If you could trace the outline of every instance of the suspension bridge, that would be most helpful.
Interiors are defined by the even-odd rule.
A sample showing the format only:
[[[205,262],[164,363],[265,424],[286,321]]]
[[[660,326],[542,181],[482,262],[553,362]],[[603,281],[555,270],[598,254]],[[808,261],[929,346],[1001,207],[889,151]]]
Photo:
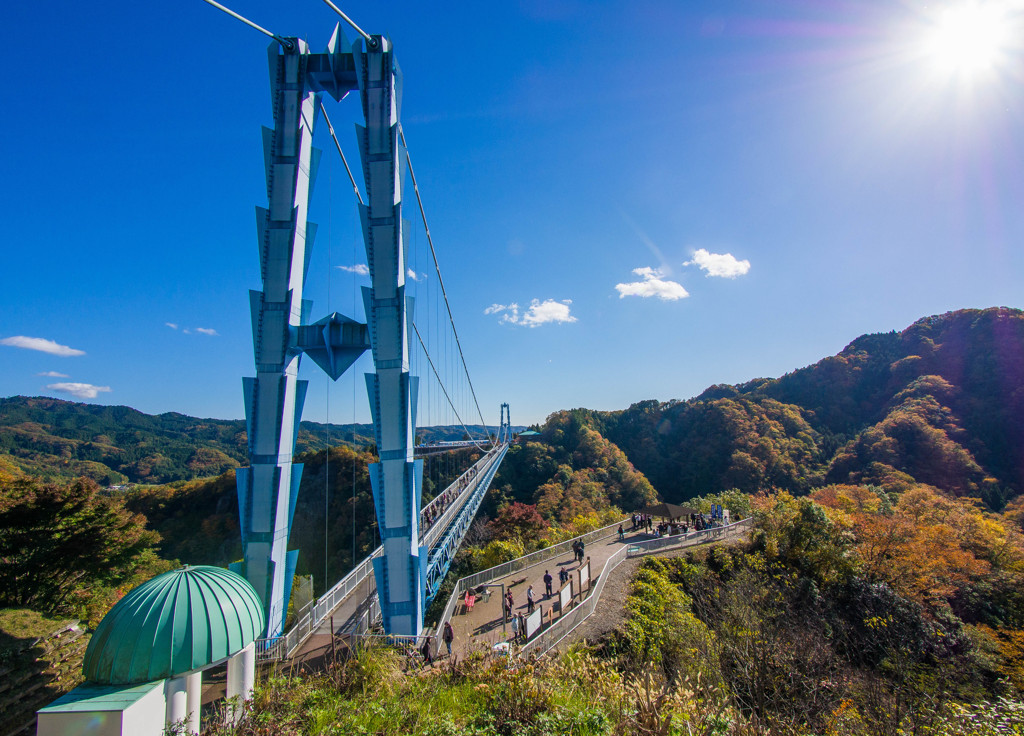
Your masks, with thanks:
[[[324,0],[358,36],[351,42],[338,23],[324,51],[315,53],[303,38],[277,35],[213,0],[205,1],[274,40],[267,49],[274,128],[262,128],[267,204],[256,208],[257,240],[262,288],[249,293],[256,375],[242,379],[250,464],[236,472],[243,559],[231,568],[246,577],[260,596],[268,621],[261,656],[278,656],[291,652],[327,621],[340,621],[342,631],[365,631],[378,624],[387,634],[417,636],[422,630],[425,609],[435,596],[512,440],[508,404],[503,404],[496,434],[489,433],[468,371],[401,121],[402,77],[390,39],[366,33],[329,0]],[[308,381],[298,378],[303,355],[336,382],[367,351],[372,355],[373,371],[364,375],[378,459],[368,467],[380,546],[302,612],[288,632],[284,630],[299,553],[289,545],[303,467],[293,459]],[[322,152],[313,145],[315,128],[322,119],[351,183],[367,262],[360,270],[370,281],[360,290],[365,321],[337,312],[312,320],[313,302],[304,296],[317,225],[309,219],[310,198],[322,161]],[[436,307],[434,327],[418,322],[412,285],[421,279],[410,260],[410,224],[404,217],[406,178],[411,181],[433,268]],[[415,443],[422,381],[435,400],[429,406],[444,404],[464,431],[461,439]],[[480,452],[478,461],[423,505],[425,459],[466,448]],[[358,96],[362,115],[355,132],[361,166],[350,167],[323,100],[341,101],[352,93]],[[474,437],[464,418],[472,410],[486,436]],[[352,168],[362,173],[362,190]]]
[[[390,39],[363,31],[329,0],[324,0],[359,36],[350,42],[337,24],[324,52],[313,52],[304,39],[276,35],[212,0],[204,0],[273,39],[268,52],[274,127],[262,129],[268,206],[257,208],[257,235],[263,290],[249,292],[256,376],[243,379],[250,466],[236,471],[244,559],[231,567],[246,577],[260,596],[269,623],[256,649],[258,658],[279,660],[296,656],[318,639],[382,631],[393,641],[420,642],[427,606],[433,601],[513,439],[509,404],[502,404],[495,434],[484,420],[463,353],[400,118],[402,78]],[[308,381],[298,379],[300,360],[305,354],[335,382],[369,350],[375,370],[365,376],[378,460],[368,466],[380,544],[340,580],[298,612],[286,632],[285,623],[299,551],[288,545],[303,468],[293,457]],[[303,297],[317,225],[308,219],[310,196],[323,155],[313,145],[314,128],[322,118],[349,179],[358,209],[369,286],[361,287],[365,323],[336,311],[312,322],[312,301]],[[605,567],[592,577],[590,556],[559,589],[558,619],[549,607],[544,629],[542,604],[524,626],[550,645],[594,611],[608,572],[631,554],[646,554],[664,547],[658,540],[627,539],[608,528],[590,534],[589,541],[601,542],[593,562]],[[438,324],[421,329],[410,287],[420,279],[410,264],[410,225],[403,217],[406,174],[412,184],[436,280],[434,317]],[[454,615],[461,594],[477,590],[485,598],[480,610],[488,609],[491,588],[521,583],[506,576],[514,571],[529,570],[568,551],[568,543],[458,581],[441,617],[446,622]],[[323,103],[324,96],[340,102],[353,91],[359,94],[363,123],[355,126],[363,183],[362,192]],[[424,464],[433,457],[467,449],[480,453],[476,461],[424,504]],[[460,439],[415,442],[421,393],[427,393],[427,406],[444,406],[463,431]],[[671,547],[700,543],[737,532],[731,528],[668,540]],[[475,438],[464,418],[474,410],[484,434]],[[477,633],[494,628],[490,611]]]

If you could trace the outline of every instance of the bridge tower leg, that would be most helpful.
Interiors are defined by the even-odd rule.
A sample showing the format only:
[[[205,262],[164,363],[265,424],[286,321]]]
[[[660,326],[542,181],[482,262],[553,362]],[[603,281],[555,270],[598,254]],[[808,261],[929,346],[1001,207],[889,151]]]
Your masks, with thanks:
[[[413,458],[418,379],[410,374],[412,298],[406,296],[407,267],[402,204],[405,158],[398,127],[401,102],[401,76],[389,40],[378,36],[375,44],[364,52],[358,45],[352,49],[366,126],[356,126],[368,202],[359,208],[372,286],[362,289],[376,373],[365,376],[380,460],[369,468],[384,556],[373,559],[384,628],[390,634],[418,635],[422,628],[426,580],[427,549],[419,547],[422,461]]]
[[[237,566],[258,592],[267,612],[267,636],[276,636],[283,628],[298,551],[288,551],[289,534],[303,467],[292,460],[307,383],[296,378],[302,353],[291,350],[290,332],[298,329],[309,303],[302,299],[307,265],[316,225],[306,222],[309,197],[320,152],[311,148],[316,98],[306,84],[303,54],[307,51],[305,43],[298,39],[293,50],[278,55],[276,43],[270,47],[269,58],[275,129],[263,129],[269,208],[256,208],[263,290],[250,292],[256,371],[256,377],[243,379],[250,466],[236,470],[244,560]]]

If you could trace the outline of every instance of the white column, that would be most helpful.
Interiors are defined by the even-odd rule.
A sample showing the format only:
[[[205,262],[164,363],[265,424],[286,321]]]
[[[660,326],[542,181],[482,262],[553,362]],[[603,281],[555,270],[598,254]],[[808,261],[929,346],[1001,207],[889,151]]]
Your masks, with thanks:
[[[256,660],[255,643],[251,643],[241,652],[243,659],[242,675],[243,693],[245,700],[251,699],[255,684],[255,672]]]
[[[166,713],[166,725],[171,726],[176,723],[184,721],[188,715],[188,696],[185,677],[178,677],[165,681]]]
[[[251,698],[255,680],[255,642],[251,644],[231,657],[228,662],[227,669],[227,689],[226,696],[229,701],[233,698],[237,698],[236,706],[228,715],[229,722],[237,723],[242,713],[242,703]]]
[[[202,672],[198,671],[187,676],[186,680],[188,707],[188,716],[186,732],[190,734],[198,734],[200,730],[200,711],[202,695]]]

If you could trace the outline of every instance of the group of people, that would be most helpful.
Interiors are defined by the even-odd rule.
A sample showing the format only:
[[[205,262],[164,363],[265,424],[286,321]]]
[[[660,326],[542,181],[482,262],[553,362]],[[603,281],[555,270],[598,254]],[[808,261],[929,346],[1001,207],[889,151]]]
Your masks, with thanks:
[[[654,524],[652,515],[636,513],[631,516],[632,530],[645,530],[660,536],[688,533],[691,528],[698,532],[716,525],[716,521],[709,516],[691,512],[688,522],[685,518]],[[526,616],[534,612],[536,601],[533,585],[528,585],[526,592],[527,613],[516,613],[512,589],[506,590],[503,600],[503,620],[511,623],[512,642],[526,641]],[[438,507],[435,517],[429,518],[428,524],[443,513],[444,509],[468,484],[469,473],[435,502]],[[585,556],[585,542],[579,537],[571,544],[575,562],[582,566]],[[553,595],[554,578],[547,568],[543,576],[545,601]],[[474,589],[468,589],[464,599],[466,613],[472,612],[476,601],[476,595]],[[445,622],[442,639],[447,646],[449,655],[454,634],[450,623]],[[563,587],[569,582],[570,574],[564,565],[559,567],[558,574],[559,586]],[[621,523],[618,528],[619,541],[624,540],[625,531]],[[429,663],[429,642],[425,647],[424,658]],[[434,512],[433,504],[424,513]]]
[[[651,531],[653,527],[653,519],[651,515],[635,513],[631,516],[632,526],[632,530],[635,531],[638,529],[644,529]]]
[[[652,516],[647,514],[633,514],[631,520],[633,531],[639,529],[648,531],[658,537],[680,534],[687,534],[691,530],[702,531],[720,524],[706,514],[691,513],[688,520],[684,517],[674,520],[666,521],[654,524]],[[620,524],[619,533],[620,541],[623,536],[623,531]]]
[[[581,537],[573,542],[572,549],[577,563],[582,564],[584,559],[585,547],[585,543]]]
[[[476,466],[472,466],[469,470],[464,473],[459,479],[441,494],[430,502],[426,508],[421,511],[420,525],[424,529],[429,529],[436,520],[441,517],[450,504],[467,488],[477,471]]]
[[[431,665],[435,658],[432,652],[432,637],[425,636],[423,642],[419,647],[419,651],[423,658],[424,666]],[[447,654],[450,658],[452,654],[452,645],[454,641],[454,630],[450,622],[446,621],[442,629],[442,640],[447,649]]]
[[[511,590],[507,590],[503,600],[503,619],[511,623],[512,640],[517,643],[526,640],[526,618],[524,614],[518,613],[514,610],[514,598]],[[527,601],[528,613],[532,613],[535,605],[533,589],[531,584],[526,591]]]
[[[526,614],[516,613],[513,593],[511,589],[506,590],[502,601],[503,613],[503,620],[511,623],[512,631],[512,638],[513,642],[525,641],[526,635],[526,616],[532,614],[537,604],[536,596],[532,584],[527,586],[526,595]],[[547,568],[542,578],[544,586],[544,595],[545,601],[554,595],[554,577]],[[572,546],[575,561],[582,565],[585,557],[585,543],[581,537],[573,541]],[[468,588],[463,599],[467,613],[472,612],[476,601],[476,591]],[[560,587],[565,585],[569,582],[570,574],[564,565],[558,569],[558,579]],[[446,636],[450,625],[446,623]]]

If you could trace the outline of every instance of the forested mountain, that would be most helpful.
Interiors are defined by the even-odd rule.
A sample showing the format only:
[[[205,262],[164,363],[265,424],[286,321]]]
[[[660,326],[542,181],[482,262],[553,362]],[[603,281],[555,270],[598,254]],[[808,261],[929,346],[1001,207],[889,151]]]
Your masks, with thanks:
[[[177,413],[149,415],[124,406],[106,406],[70,402],[52,398],[20,396],[0,399],[0,458],[28,474],[42,478],[88,477],[104,485],[129,482],[156,484],[218,475],[245,463],[247,435],[244,420],[201,419]],[[332,445],[348,443],[360,446],[373,444],[372,426],[364,424],[331,425],[302,421],[295,450],[300,453],[325,449],[329,431]],[[460,425],[419,428],[416,435],[423,441],[461,439],[465,431]],[[485,433],[480,425],[469,426],[475,437]]]
[[[332,584],[379,544],[367,465],[376,461],[376,455],[368,450],[342,445],[332,447],[329,458],[325,450],[307,453],[297,458],[304,466],[290,539],[290,548],[300,549],[297,574],[313,574],[316,593],[322,593],[325,573]],[[223,566],[242,557],[238,505],[234,469],[219,476],[180,483],[131,489],[119,494],[129,510],[145,517],[147,527],[161,536],[156,548],[161,557],[191,564],[208,564]],[[424,459],[424,503],[445,487],[479,457],[477,450],[461,450]]]
[[[962,310],[921,319],[903,331],[860,336],[840,353],[777,379],[759,379],[735,386],[715,385],[689,401],[644,401],[618,412],[589,412],[588,423],[621,448],[667,501],[679,501],[694,495],[734,488],[749,492],[772,487],[802,494],[827,483],[876,484],[890,491],[902,491],[917,483],[927,483],[951,495],[980,497],[997,510],[1024,489],[1024,312],[1013,309]]]
[[[610,505],[628,513],[656,500],[656,492],[647,478],[632,465],[622,451],[588,424],[585,412],[560,411],[550,416],[535,441],[521,441],[511,448],[494,481],[497,491],[492,493],[485,510],[495,510],[505,503],[518,502],[536,506],[537,510],[546,521],[566,524],[581,516],[604,512]]]

